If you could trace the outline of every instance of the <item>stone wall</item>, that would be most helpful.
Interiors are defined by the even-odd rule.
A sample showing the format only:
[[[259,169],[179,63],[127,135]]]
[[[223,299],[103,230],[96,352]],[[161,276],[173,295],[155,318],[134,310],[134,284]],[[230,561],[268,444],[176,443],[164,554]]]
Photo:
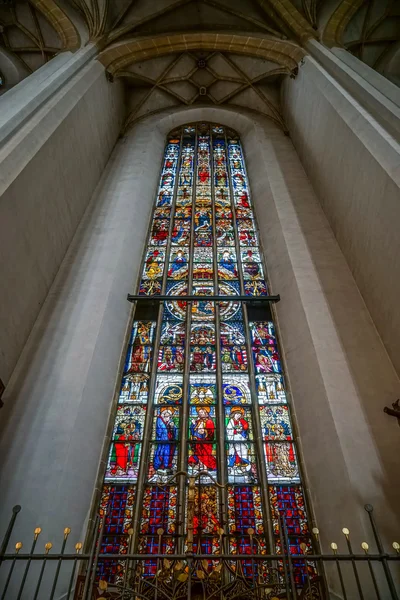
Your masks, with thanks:
[[[71,77],[71,60],[67,65],[70,71],[62,64],[67,81],[49,97],[43,105],[35,101],[32,85],[38,80],[37,94],[44,95],[49,80],[44,80],[40,69],[27,82],[23,82],[0,99],[2,116],[9,114],[9,120],[0,123],[6,130],[24,111],[29,119],[18,124],[18,129],[0,148],[0,254],[3,258],[0,267],[2,290],[0,301],[0,378],[7,384],[73,236],[96,186],[118,136],[124,115],[123,89],[120,83],[113,84],[107,83],[102,66],[92,61]],[[18,114],[14,115],[13,109],[20,99],[25,103]],[[36,112],[29,114],[28,100]],[[29,82],[31,96],[24,93]],[[50,76],[57,80],[57,71]]]
[[[400,312],[399,308],[400,286],[400,145],[376,119],[384,117],[393,132],[400,128],[400,114],[398,106],[387,98],[378,115],[378,93],[355,72],[353,80],[346,64],[346,90],[313,59],[308,57],[295,80],[287,78],[283,85],[283,109],[292,140],[370,313],[396,369],[400,374]],[[353,89],[357,96],[365,95],[363,105],[371,107],[369,113],[349,94]],[[332,69],[340,70],[340,60],[333,55]],[[398,398],[400,390],[398,388],[389,400],[389,405]],[[376,400],[382,407],[386,404],[378,392]],[[329,51],[324,51],[323,59],[329,61]],[[394,86],[384,79],[386,87]]]

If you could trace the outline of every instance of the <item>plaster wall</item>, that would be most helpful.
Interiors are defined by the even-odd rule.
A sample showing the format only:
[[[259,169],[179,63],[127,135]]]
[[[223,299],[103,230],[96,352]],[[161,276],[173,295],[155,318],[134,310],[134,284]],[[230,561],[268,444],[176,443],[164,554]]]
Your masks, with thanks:
[[[242,137],[262,241],[267,260],[272,293],[282,294],[276,311],[304,464],[305,483],[312,501],[311,522],[320,526],[324,551],[345,525],[351,528],[354,546],[368,535],[362,508],[365,502],[373,503],[386,543],[400,527],[398,517],[399,491],[392,483],[398,475],[398,425],[383,413],[381,404],[389,403],[400,384],[351,274],[290,140],[267,119],[224,109],[202,107],[162,113],[140,122],[116,147],[44,305],[8,387],[2,413],[0,486],[3,492],[0,521],[4,529],[12,504],[20,503],[23,507],[11,542],[15,542],[40,522],[46,539],[57,539],[65,525],[72,527],[70,546],[83,536],[89,517],[94,488],[104,469],[104,437],[113,400],[117,373],[130,312],[125,293],[132,290],[137,278],[155,194],[166,133],[180,124],[201,119],[223,123],[236,129]]]
[[[400,373],[400,314],[399,305],[400,283],[400,239],[398,228],[400,217],[400,145],[376,120],[374,116],[365,109],[313,59],[308,57],[295,80],[286,79],[283,85],[282,101],[284,114],[293,143],[317,195],[340,247],[347,261],[379,333],[398,373]],[[377,393],[376,400],[383,408],[385,404],[381,394]],[[389,402],[389,406],[399,395],[398,388]],[[393,103],[392,119],[398,109]],[[334,57],[334,67],[338,67],[338,58]]]
[[[64,84],[43,106],[25,90],[26,82],[21,83],[21,95],[18,86],[0,99],[3,116],[9,113],[10,120],[4,122],[4,127],[9,127],[16,102],[30,100],[29,105],[34,104],[37,110],[1,148],[0,153],[0,276],[2,291],[0,299],[0,378],[7,384],[41,307],[116,141],[124,115],[123,89],[118,82],[113,85],[107,82],[101,65],[93,62],[81,68],[82,57],[76,57],[75,69],[80,71],[71,77],[73,65],[69,60],[67,72],[63,63]],[[44,95],[41,69],[33,77],[39,78],[38,93]],[[61,73],[52,73],[60,86]]]

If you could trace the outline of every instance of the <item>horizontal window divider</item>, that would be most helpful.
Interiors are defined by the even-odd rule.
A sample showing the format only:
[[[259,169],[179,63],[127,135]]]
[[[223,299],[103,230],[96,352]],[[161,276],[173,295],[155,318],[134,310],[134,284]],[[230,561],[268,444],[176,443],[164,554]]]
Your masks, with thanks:
[[[171,295],[164,295],[152,296],[127,294],[127,300],[131,302],[141,301],[145,300],[151,303],[170,301],[206,301],[225,302],[229,301],[240,302],[244,302],[254,304],[269,302],[275,303],[280,301],[280,295],[259,296],[258,297],[242,295],[228,296],[204,295],[181,295],[177,296]]]

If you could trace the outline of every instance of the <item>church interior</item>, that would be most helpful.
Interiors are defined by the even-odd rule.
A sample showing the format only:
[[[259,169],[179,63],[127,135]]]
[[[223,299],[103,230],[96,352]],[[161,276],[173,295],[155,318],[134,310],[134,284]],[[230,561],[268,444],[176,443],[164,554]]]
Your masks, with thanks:
[[[400,2],[396,0],[0,0],[0,514],[0,600],[181,600],[277,600],[395,600],[400,598],[400,302]]]

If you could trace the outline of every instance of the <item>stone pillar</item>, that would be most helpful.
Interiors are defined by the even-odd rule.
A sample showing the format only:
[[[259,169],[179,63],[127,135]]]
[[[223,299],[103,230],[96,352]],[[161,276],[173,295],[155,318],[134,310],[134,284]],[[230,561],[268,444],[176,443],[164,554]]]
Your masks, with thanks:
[[[320,61],[324,60],[324,68],[313,58],[307,57],[295,80],[287,78],[283,84],[283,109],[291,138],[374,322],[395,367],[400,375],[400,237],[398,231],[400,216],[400,108],[363,79],[332,53],[324,49],[320,54]],[[398,389],[389,400],[389,405],[399,397]],[[328,59],[331,73],[327,71]]]

